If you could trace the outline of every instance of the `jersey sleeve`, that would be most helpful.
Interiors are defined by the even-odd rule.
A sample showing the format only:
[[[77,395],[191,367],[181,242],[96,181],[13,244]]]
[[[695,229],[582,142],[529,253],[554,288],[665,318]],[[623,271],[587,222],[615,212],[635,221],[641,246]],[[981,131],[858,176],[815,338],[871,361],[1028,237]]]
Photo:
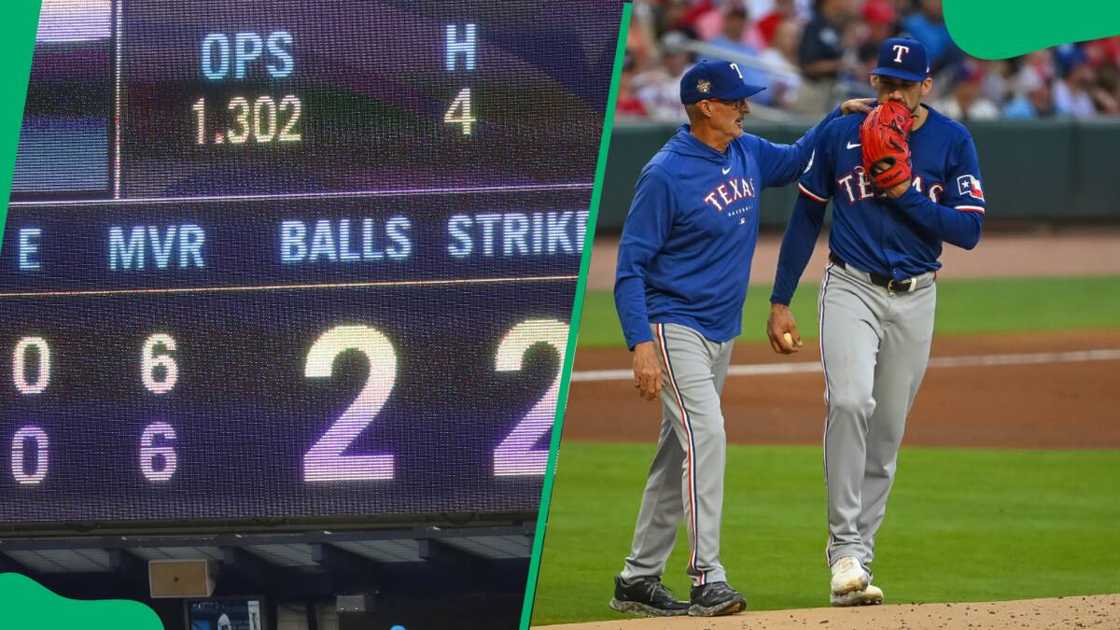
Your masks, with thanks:
[[[788,145],[772,143],[762,138],[757,138],[757,157],[759,164],[763,188],[774,186],[784,186],[794,182],[810,163],[816,146],[822,133],[828,126],[830,122],[841,116],[841,108],[836,108],[793,143]]]
[[[797,200],[782,241],[771,299],[772,304],[789,305],[803,272],[811,257],[817,239],[822,229],[826,205],[815,202],[805,195],[800,195]]]
[[[646,167],[640,175],[630,209],[624,224],[622,236],[619,244],[614,292],[615,304],[627,344],[631,350],[639,343],[652,340],[646,304],[646,278],[649,265],[668,238],[673,220],[673,198],[669,176],[659,168],[651,165]]]
[[[944,197],[941,204],[963,212],[973,212],[984,214],[986,210],[986,203],[975,144],[968,132],[963,132],[961,140],[957,144],[950,158]]]
[[[947,158],[945,190],[940,200],[934,201],[911,186],[904,194],[888,202],[899,208],[925,232],[932,237],[968,250],[974,248],[980,240],[985,213],[985,202],[975,147],[971,137],[963,127],[958,127],[960,136],[950,149]]]
[[[808,162],[802,172],[798,181],[798,188],[803,195],[819,203],[826,203],[833,196],[834,168],[832,153],[829,149],[835,133],[836,125],[829,125],[820,130]]]

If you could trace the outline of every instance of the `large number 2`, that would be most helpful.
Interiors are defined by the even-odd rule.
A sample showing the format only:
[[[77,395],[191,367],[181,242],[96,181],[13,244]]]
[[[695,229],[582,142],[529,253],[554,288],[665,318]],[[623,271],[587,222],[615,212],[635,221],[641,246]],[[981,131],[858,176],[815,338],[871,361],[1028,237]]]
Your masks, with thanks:
[[[304,456],[304,481],[384,480],[394,478],[394,457],[390,455],[342,455],[365,428],[371,424],[388,399],[395,384],[397,373],[397,359],[395,351],[389,339],[375,328],[358,325],[332,327],[311,346],[304,370],[306,378],[327,378],[331,376],[335,359],[351,349],[364,353],[369,363],[369,374],[362,390],[342,415]]]
[[[536,475],[545,474],[549,449],[537,450],[533,448],[540,439],[553,425],[560,381],[565,356],[568,333],[568,325],[556,319],[526,320],[514,327],[501,341],[496,355],[496,370],[502,372],[522,370],[525,355],[531,348],[541,343],[549,344],[559,355],[559,366],[554,379],[547,391],[496,449],[494,456],[494,472],[495,476]]]

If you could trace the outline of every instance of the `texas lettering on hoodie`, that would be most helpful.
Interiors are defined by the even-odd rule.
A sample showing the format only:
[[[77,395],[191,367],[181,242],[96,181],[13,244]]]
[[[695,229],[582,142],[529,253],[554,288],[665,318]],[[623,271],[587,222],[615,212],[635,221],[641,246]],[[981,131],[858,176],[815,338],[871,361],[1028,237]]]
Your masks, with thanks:
[[[746,133],[730,143],[725,153],[714,150],[691,134],[689,125],[683,124],[642,170],[624,227],[619,249],[614,298],[628,347],[652,339],[650,323],[674,323],[690,327],[711,341],[724,342],[740,335],[742,313],[759,226],[759,195],[764,188],[792,184],[811,161],[816,131],[841,114],[837,109],[792,145],[779,145]]]

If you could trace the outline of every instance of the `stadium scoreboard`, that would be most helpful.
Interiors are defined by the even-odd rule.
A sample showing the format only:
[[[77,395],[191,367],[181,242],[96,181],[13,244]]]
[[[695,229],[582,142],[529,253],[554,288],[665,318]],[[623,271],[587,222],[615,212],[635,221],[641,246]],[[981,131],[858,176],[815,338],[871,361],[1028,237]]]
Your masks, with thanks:
[[[336,1],[175,2],[86,0],[43,4],[0,264],[0,424],[0,527],[10,531],[125,529],[251,524],[524,518],[535,515],[547,456],[621,9],[620,2]]]

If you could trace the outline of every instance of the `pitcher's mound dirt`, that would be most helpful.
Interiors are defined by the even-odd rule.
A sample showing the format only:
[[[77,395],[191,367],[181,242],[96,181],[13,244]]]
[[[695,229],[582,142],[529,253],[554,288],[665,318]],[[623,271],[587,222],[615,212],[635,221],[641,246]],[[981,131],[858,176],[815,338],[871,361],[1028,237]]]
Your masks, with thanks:
[[[839,609],[829,608],[752,612],[732,616],[706,619],[683,617],[624,620],[545,626],[549,630],[729,630],[804,630],[808,628],[831,630],[902,630],[1016,630],[1096,628],[1100,630],[1120,628],[1120,594],[1100,595],[983,603],[902,604]]]

